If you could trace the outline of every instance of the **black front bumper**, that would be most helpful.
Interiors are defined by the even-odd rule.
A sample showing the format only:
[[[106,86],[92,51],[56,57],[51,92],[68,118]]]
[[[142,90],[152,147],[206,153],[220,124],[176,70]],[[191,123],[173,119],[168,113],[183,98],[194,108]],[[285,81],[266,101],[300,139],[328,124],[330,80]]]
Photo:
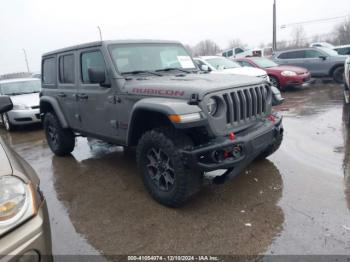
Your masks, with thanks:
[[[230,176],[234,176],[237,174],[248,165],[259,155],[269,147],[283,131],[282,122],[282,117],[274,115],[273,119],[267,119],[244,131],[237,134],[234,140],[230,140],[228,136],[215,139],[204,145],[198,146],[191,150],[183,151],[184,158],[189,167],[204,172],[212,171],[220,169],[231,169]],[[219,155],[223,156],[218,158],[215,156]]]

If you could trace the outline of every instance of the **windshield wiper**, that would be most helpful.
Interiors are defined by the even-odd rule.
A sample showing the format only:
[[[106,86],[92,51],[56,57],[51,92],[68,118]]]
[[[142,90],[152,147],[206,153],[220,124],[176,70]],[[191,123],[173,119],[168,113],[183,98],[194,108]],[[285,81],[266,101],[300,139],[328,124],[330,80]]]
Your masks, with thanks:
[[[137,70],[133,71],[125,72],[121,73],[124,75],[125,74],[150,74],[158,76],[163,76],[160,74],[158,74],[152,71],[144,70]]]
[[[165,72],[177,70],[178,71],[186,73],[190,73],[192,72],[184,69],[178,68],[173,67],[175,68],[167,68],[155,70],[155,72]]]

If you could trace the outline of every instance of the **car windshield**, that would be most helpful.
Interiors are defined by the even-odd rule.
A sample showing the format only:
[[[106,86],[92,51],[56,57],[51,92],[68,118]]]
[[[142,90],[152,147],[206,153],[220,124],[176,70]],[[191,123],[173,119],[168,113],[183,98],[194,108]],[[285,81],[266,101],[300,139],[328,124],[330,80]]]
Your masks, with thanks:
[[[267,68],[274,67],[278,66],[278,64],[269,59],[265,58],[255,58],[257,59],[252,59],[254,63],[258,65],[259,67],[263,68]]]
[[[196,70],[196,66],[194,64],[192,59],[182,45],[178,44],[155,44],[151,43],[151,44],[146,43],[147,44],[117,44],[109,46],[109,51],[117,69],[121,74],[134,73],[150,73],[154,75],[154,71],[159,71],[166,70],[163,72],[169,72],[173,70],[186,71]]]
[[[4,95],[17,95],[33,93],[37,93],[41,91],[41,81],[39,80],[29,80],[25,81],[12,82],[4,83],[0,83],[1,94]]]
[[[227,69],[236,68],[240,68],[241,66],[237,63],[225,58],[218,57],[216,58],[208,58],[204,60],[216,69],[220,70],[221,69]]]

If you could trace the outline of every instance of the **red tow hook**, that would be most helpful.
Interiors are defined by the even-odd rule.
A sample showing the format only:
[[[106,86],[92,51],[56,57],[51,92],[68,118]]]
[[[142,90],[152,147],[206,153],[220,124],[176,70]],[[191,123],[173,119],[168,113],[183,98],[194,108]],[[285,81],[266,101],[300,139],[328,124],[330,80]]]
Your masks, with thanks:
[[[230,133],[229,134],[229,139],[232,141],[236,139],[234,138],[236,138],[234,133],[232,132]]]
[[[276,121],[276,117],[271,114],[272,115],[270,115],[266,118],[273,123],[277,122]]]

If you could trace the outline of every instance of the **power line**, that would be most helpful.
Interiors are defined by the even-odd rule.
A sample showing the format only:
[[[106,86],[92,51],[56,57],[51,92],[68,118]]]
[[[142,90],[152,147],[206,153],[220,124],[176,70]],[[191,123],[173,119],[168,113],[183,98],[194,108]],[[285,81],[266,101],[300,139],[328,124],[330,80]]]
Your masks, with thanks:
[[[302,21],[300,22],[285,24],[281,25],[280,29],[281,28],[283,29],[289,26],[293,26],[305,24],[315,23],[319,23],[326,22],[334,20],[338,20],[350,17],[350,14],[347,15],[335,17],[326,18],[313,20]]]

